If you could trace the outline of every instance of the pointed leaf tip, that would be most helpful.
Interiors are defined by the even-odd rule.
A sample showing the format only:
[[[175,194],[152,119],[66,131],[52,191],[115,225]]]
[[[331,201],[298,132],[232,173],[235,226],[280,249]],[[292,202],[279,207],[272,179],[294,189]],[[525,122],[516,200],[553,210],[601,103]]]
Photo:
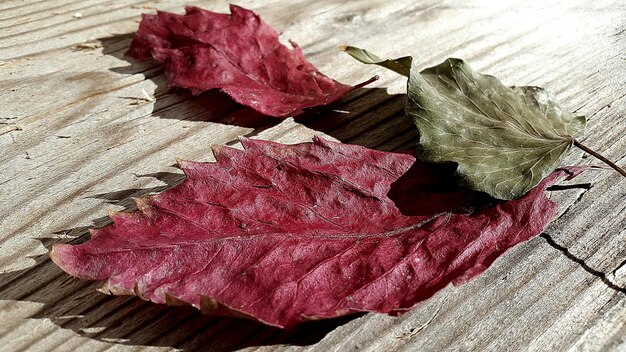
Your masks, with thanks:
[[[214,144],[212,144],[210,148],[214,157],[218,163],[226,162],[226,161],[230,160],[230,156],[228,152],[229,147],[224,145]]]
[[[107,216],[114,222],[116,222],[116,221],[124,218],[128,213],[117,211],[111,208],[106,207]]]
[[[188,165],[188,161],[180,157],[175,157],[176,165],[176,166],[184,172]]]
[[[238,136],[239,140],[245,150],[254,149],[257,143],[255,139],[246,137],[244,136]]]
[[[62,255],[60,256],[59,254],[60,246],[63,246],[63,244],[53,244],[52,247],[49,252],[49,256],[54,263],[62,269],[66,271],[63,264],[61,260],[62,259]]]
[[[145,214],[149,213],[150,209],[150,201],[148,197],[131,197],[131,198],[141,213]]]

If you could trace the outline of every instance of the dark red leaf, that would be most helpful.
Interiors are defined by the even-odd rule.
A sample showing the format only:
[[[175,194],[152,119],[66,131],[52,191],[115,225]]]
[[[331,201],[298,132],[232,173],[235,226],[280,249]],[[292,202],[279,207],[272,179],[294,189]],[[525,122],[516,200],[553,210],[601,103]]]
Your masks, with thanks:
[[[266,24],[253,12],[231,4],[231,15],[215,13],[188,5],[184,16],[160,11],[155,15],[144,14],[138,30],[127,54],[136,59],[146,59],[153,57],[165,67],[166,74],[172,85],[190,89],[195,94],[217,87],[228,94],[236,101],[267,115],[283,117],[296,115],[306,108],[328,104],[340,98],[355,87],[342,84],[331,79],[321,73],[305,59],[302,50],[292,41],[293,50],[279,43],[279,33]]]
[[[544,189],[566,174],[558,170],[522,198],[479,209],[470,214],[450,212],[412,216],[403,215],[388,195],[391,185],[413,166],[416,158],[408,154],[390,153],[316,139],[311,143],[285,145],[266,141],[243,139],[244,151],[226,147],[214,147],[216,163],[180,162],[189,180],[163,193],[137,202],[141,212],[110,214],[115,224],[92,231],[92,239],[80,245],[55,245],[50,256],[65,271],[80,278],[105,281],[102,291],[116,294],[133,294],[157,303],[179,304],[186,302],[208,313],[246,317],[279,327],[290,327],[304,320],[326,318],[363,311],[401,314],[450,283],[462,283],[482,272],[507,249],[538,234],[555,215],[556,205],[545,196]],[[436,174],[420,163],[411,171],[423,175],[423,184],[436,184]],[[441,204],[437,194],[448,200],[449,195],[442,191],[428,195],[428,203]],[[411,202],[422,201],[417,193]]]

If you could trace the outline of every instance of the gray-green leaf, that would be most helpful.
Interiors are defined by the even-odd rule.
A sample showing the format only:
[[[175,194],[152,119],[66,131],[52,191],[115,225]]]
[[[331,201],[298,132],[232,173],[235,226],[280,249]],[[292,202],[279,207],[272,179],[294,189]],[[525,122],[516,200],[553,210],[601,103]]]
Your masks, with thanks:
[[[344,51],[356,59],[367,64],[375,64],[386,68],[409,78],[411,68],[412,58],[409,56],[396,59],[388,59],[384,60],[372,53],[360,48],[349,46],[339,46],[340,50]]]
[[[421,151],[420,159],[430,162],[454,162],[458,164],[457,172],[462,183],[472,189],[485,192],[498,199],[513,199],[519,197],[535,186],[549,173],[559,165],[563,156],[571,147],[575,137],[584,134],[585,118],[563,110],[555,101],[551,94],[539,87],[507,87],[495,77],[474,72],[463,60],[450,58],[438,65],[419,72],[413,63],[411,67],[407,88],[408,97],[405,111],[413,119],[420,133],[419,147]],[[395,60],[361,60],[358,56],[352,55],[363,62],[379,64]],[[370,54],[369,58],[377,58]]]

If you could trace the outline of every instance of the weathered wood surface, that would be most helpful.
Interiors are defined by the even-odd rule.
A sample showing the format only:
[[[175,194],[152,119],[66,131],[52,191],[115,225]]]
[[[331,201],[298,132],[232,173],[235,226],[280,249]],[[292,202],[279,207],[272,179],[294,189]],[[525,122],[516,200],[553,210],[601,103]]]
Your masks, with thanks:
[[[51,243],[84,241],[89,227],[109,224],[104,208],[131,209],[130,197],[160,191],[183,180],[180,171],[172,166],[175,157],[210,161],[209,144],[235,144],[239,134],[287,142],[308,141],[312,135],[323,133],[339,140],[385,150],[409,148],[417,137],[409,121],[401,119],[403,80],[382,70],[361,65],[336,50],[337,45],[354,44],[385,56],[413,54],[421,65],[433,65],[451,55],[466,59],[475,69],[497,75],[507,83],[541,85],[555,92],[564,106],[590,118],[586,143],[622,165],[626,164],[626,4],[622,1],[563,0],[559,1],[242,1],[237,4],[256,10],[269,23],[300,44],[311,61],[330,76],[347,83],[356,83],[376,72],[382,77],[372,88],[353,93],[337,106],[349,114],[321,110],[294,121],[240,122],[247,112],[216,91],[192,98],[187,92],[169,91],[162,70],[153,63],[128,62],[123,56],[141,14],[156,8],[180,12],[184,1],[7,0],[0,2],[0,347],[1,351],[205,350],[418,351],[523,350],[626,350],[626,245],[626,182],[613,172],[589,172],[577,182],[591,182],[594,188],[552,192],[561,205],[561,216],[539,237],[509,251],[483,275],[462,287],[449,287],[402,317],[367,314],[355,318],[317,322],[286,333],[247,321],[203,316],[191,309],[175,309],[155,305],[130,297],[110,297],[94,291],[94,285],[70,278],[51,263],[46,254]],[[186,1],[212,10],[227,11],[226,1]],[[577,149],[565,161],[569,164],[594,163]],[[101,43],[103,48],[78,48],[78,43]],[[142,88],[157,99],[153,103],[143,100]],[[412,329],[422,329],[407,338]]]

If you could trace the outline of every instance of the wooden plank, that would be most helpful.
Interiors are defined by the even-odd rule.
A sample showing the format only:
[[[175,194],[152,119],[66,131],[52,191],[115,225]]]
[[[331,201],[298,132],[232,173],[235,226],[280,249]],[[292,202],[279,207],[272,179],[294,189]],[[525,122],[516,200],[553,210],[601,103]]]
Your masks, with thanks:
[[[309,140],[314,133],[383,150],[407,149],[415,143],[416,133],[401,115],[403,83],[395,74],[357,63],[335,49],[344,43],[362,46],[384,56],[412,54],[424,68],[450,56],[463,57],[476,69],[496,75],[511,85],[541,85],[556,93],[563,105],[590,118],[585,143],[623,165],[625,161],[626,63],[626,5],[616,1],[511,1],[495,4],[479,1],[397,1],[365,0],[356,2],[318,1],[244,1],[237,4],[256,10],[269,23],[302,46],[308,58],[324,72],[341,81],[353,84],[378,73],[382,78],[371,88],[352,93],[337,106],[350,114],[322,110],[295,120],[233,123],[247,112],[216,91],[194,97],[185,92],[169,90],[162,70],[153,63],[128,62],[123,56],[141,13],[155,8],[181,12],[184,1],[61,1],[1,1],[0,5],[0,149],[0,349],[11,351],[197,350],[408,350],[574,350],[597,351],[625,348],[626,229],[624,180],[610,172],[589,172],[576,182],[592,182],[593,188],[552,192],[561,207],[560,216],[543,235],[508,252],[484,274],[464,286],[447,288],[400,318],[369,314],[348,319],[319,322],[286,332],[235,319],[205,317],[192,310],[161,307],[132,298],[109,297],[93,291],[93,285],[69,278],[47,259],[46,250],[52,243],[84,240],[88,227],[109,224],[103,208],[130,209],[129,197],[155,193],[182,181],[181,172],[172,166],[175,157],[210,161],[209,144],[236,144],[239,134],[291,143]],[[227,1],[191,1],[195,5],[226,12]],[[575,150],[566,159],[567,164],[596,163]],[[104,47],[86,51],[75,46],[88,42],[99,42]],[[142,101],[142,89],[157,99],[153,102]],[[399,338],[428,323],[412,337]]]

